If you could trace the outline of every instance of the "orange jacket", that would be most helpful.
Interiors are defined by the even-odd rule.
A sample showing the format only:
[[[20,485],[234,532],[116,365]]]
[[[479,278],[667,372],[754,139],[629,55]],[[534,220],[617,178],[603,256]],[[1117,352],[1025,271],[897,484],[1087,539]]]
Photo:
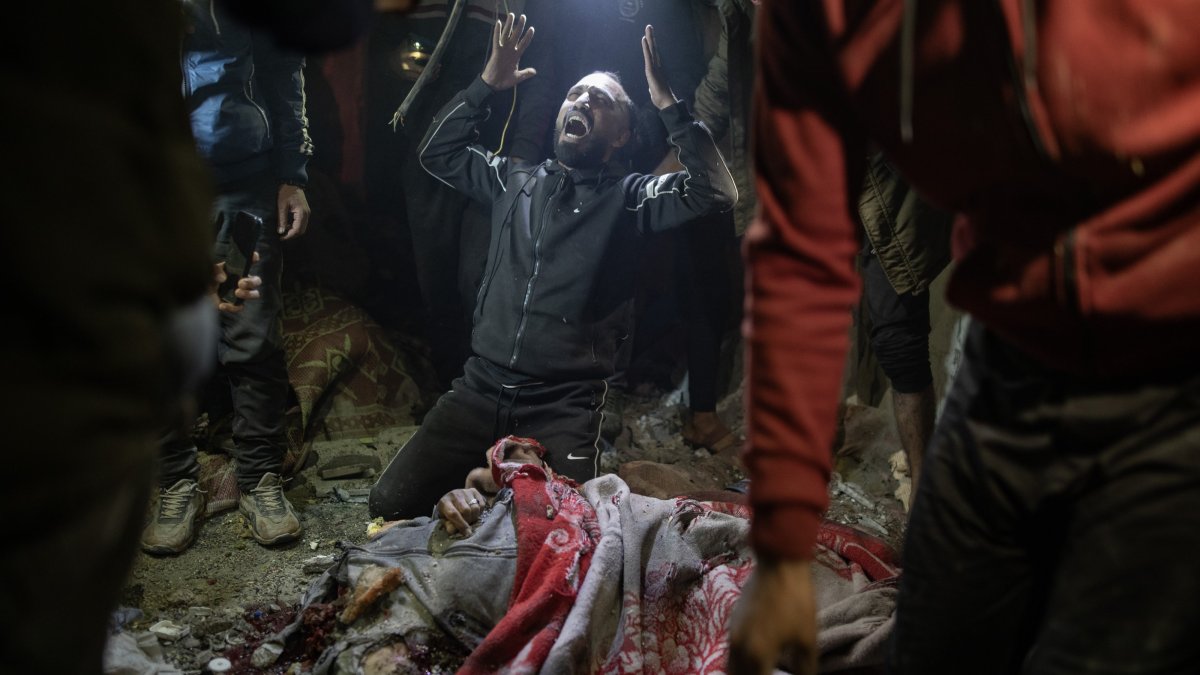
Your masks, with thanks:
[[[949,299],[1047,366],[1088,379],[1200,367],[1200,150],[1200,41],[1194,39],[1200,8],[1195,0],[766,0],[759,16],[759,74],[755,128],[760,215],[746,238],[749,278],[747,315],[749,443],[746,461],[751,474],[755,546],[762,552],[787,557],[809,556],[818,516],[828,502],[825,490],[852,305],[860,293],[853,259],[858,248],[854,211],[869,141],[878,145],[921,193],[939,206],[963,214],[955,228],[957,267],[948,289]]]

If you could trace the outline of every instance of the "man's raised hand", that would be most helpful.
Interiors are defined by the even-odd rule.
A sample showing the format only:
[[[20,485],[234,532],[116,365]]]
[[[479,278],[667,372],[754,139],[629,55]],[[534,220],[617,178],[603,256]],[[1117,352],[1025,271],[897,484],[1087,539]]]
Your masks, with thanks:
[[[645,74],[649,87],[650,98],[654,106],[661,110],[676,104],[677,100],[670,87],[663,69],[661,56],[655,40],[653,26],[647,25],[641,42],[645,65]]]
[[[533,27],[526,27],[526,15],[516,17],[510,12],[502,23],[498,20],[493,29],[491,54],[481,76],[484,82],[495,91],[507,90],[536,75],[536,70],[532,68],[519,69],[519,60],[531,42],[535,32]]]

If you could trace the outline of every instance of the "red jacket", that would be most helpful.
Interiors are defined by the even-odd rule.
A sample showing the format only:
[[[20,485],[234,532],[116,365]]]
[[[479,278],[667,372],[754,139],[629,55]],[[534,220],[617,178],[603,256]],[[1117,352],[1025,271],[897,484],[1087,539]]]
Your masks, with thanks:
[[[759,18],[759,76],[755,127],[760,215],[748,235],[749,450],[755,545],[762,552],[787,557],[809,556],[819,514],[827,504],[826,487],[851,309],[860,293],[853,260],[858,247],[854,209],[869,141],[881,146],[914,186],[933,202],[963,215],[955,230],[957,266],[949,287],[948,298],[1013,344],[1055,369],[1090,379],[1200,366],[1200,77],[1200,3],[1193,0],[914,0],[912,49],[901,49],[905,0],[766,0]],[[904,118],[911,119],[912,142],[901,141]],[[911,58],[911,78],[900,77],[906,55]],[[911,115],[902,115],[902,97],[911,102]]]

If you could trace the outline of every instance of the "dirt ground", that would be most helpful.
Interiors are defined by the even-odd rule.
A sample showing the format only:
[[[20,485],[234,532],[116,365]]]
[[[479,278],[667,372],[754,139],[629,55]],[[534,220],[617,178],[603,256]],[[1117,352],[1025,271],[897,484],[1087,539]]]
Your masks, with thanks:
[[[279,669],[258,670],[249,666],[249,649],[268,632],[286,624],[305,589],[339,553],[338,542],[360,543],[366,539],[369,518],[364,493],[377,473],[412,434],[416,427],[390,429],[371,438],[318,442],[306,466],[289,484],[287,493],[306,528],[302,541],[270,550],[255,544],[236,509],[204,521],[197,542],[185,553],[172,557],[138,556],[123,597],[125,631],[139,635],[153,626],[175,628],[183,634],[173,639],[157,639],[163,660],[185,673],[201,673],[214,657],[235,655],[233,672],[290,672]],[[737,459],[690,448],[679,437],[683,407],[679,393],[653,396],[623,395],[608,403],[607,436],[615,438],[602,455],[602,469],[620,472],[634,489],[656,496],[721,489],[743,478]],[[856,526],[898,547],[903,535],[904,508],[894,495],[898,486],[890,461],[899,446],[887,401],[881,408],[849,406],[845,415],[845,441],[837,456],[828,518]],[[737,435],[743,432],[741,391],[735,391],[719,403],[718,411]],[[366,466],[365,474],[325,481],[321,471],[348,465]]]

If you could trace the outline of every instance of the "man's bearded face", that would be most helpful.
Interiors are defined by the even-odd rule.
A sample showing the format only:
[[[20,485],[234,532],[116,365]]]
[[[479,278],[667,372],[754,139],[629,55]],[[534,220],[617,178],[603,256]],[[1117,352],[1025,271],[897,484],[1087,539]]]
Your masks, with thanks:
[[[608,162],[614,152],[628,141],[630,134],[629,103],[623,88],[617,81],[602,73],[594,73],[585,77],[570,89],[560,109],[556,125],[555,154],[560,163],[571,168],[596,168]]]

